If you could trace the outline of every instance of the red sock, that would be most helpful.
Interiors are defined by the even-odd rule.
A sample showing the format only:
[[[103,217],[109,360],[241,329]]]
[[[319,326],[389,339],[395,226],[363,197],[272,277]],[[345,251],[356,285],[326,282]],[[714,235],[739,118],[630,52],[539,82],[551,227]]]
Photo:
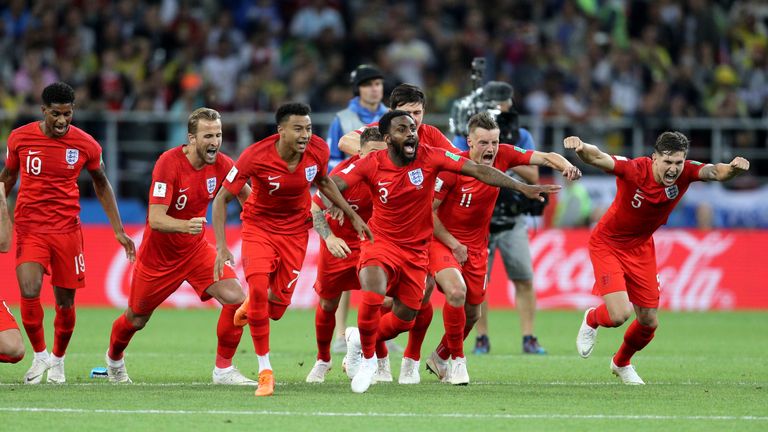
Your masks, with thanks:
[[[20,307],[23,326],[27,334],[29,340],[35,352],[41,352],[46,350],[46,346],[43,325],[44,312],[40,302],[39,297],[31,298],[21,297]]]
[[[378,326],[381,316],[380,311],[384,296],[370,291],[362,291],[362,303],[358,311],[358,327],[360,334],[363,356],[366,358],[372,358],[375,353]]]
[[[381,317],[378,329],[377,337],[377,341],[384,342],[393,338],[402,333],[409,331],[414,325],[414,321],[405,321],[396,316],[393,312],[389,312]]]
[[[464,331],[466,324],[466,315],[464,307],[456,307],[452,306],[446,302],[443,308],[443,318],[445,330],[444,340],[450,353],[454,358],[459,357],[464,357],[463,345],[464,337]]]
[[[415,360],[420,360],[420,354],[422,345],[428,328],[432,320],[433,314],[433,308],[431,302],[428,302],[422,306],[414,321],[413,329],[410,329],[408,343],[404,352],[403,356]]]
[[[54,336],[53,355],[59,357],[63,357],[70,341],[75,326],[76,318],[75,308],[74,305],[67,307],[57,305],[55,306],[56,314],[54,321]]]
[[[268,291],[269,278],[267,274],[255,274],[247,279],[249,287],[250,299],[247,314],[248,322],[256,354],[261,356],[266,355],[269,351],[269,337],[270,327],[268,311]]]
[[[594,309],[590,311],[587,315],[587,323],[590,327],[595,328],[599,326],[611,328],[618,327],[613,321],[610,317],[606,304],[602,304]]]
[[[327,362],[331,361],[331,356],[330,349],[333,338],[333,334],[335,326],[335,312],[326,312],[319,303],[316,308],[315,324],[317,345],[318,349],[317,359]]]
[[[619,350],[614,357],[614,362],[616,366],[623,367],[629,365],[631,358],[636,352],[641,350],[650,343],[654,336],[656,328],[642,325],[635,319],[628,328],[624,336],[624,341]]]
[[[388,348],[386,344],[387,340],[379,340],[377,337],[376,348],[375,350],[377,358],[384,358],[388,356]],[[382,317],[386,314],[391,312],[392,308],[382,305],[380,309],[380,313]]]
[[[238,327],[233,324],[234,316],[240,304],[229,304],[223,305],[217,325],[217,335],[218,339],[217,354],[215,363],[217,368],[226,368],[232,365],[232,361],[240,342],[243,331],[243,327]]]
[[[123,358],[123,354],[131,339],[138,330],[134,327],[124,314],[122,314],[113,322],[112,331],[110,337],[110,344],[108,354],[109,358],[113,360],[119,360]]]
[[[2,354],[0,354],[0,363],[17,363],[23,359],[23,355],[18,357],[12,357]]]

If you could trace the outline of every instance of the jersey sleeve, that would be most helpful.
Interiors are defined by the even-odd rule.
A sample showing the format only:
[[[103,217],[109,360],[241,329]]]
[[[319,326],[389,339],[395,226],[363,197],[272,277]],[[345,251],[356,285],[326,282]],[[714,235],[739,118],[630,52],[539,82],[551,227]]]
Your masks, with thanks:
[[[700,171],[706,164],[697,161],[691,160],[686,160],[684,166],[683,174],[686,176],[688,182],[691,183],[697,181],[701,181],[700,176]]]
[[[461,156],[449,150],[445,150],[433,148],[431,149],[430,157],[434,165],[440,168],[440,170],[456,173],[460,173],[462,168],[468,159]]]
[[[152,175],[152,183],[149,196],[149,204],[157,204],[170,206],[172,198],[177,172],[176,165],[172,159],[167,154],[163,154],[155,165]]]
[[[429,137],[429,142],[431,146],[440,149],[449,150],[453,152],[461,151],[455,147],[452,143],[440,130],[433,126],[429,125],[424,125],[425,132]]]
[[[97,170],[101,168],[102,160],[102,149],[96,140],[89,135],[85,135],[87,136],[87,155],[88,159],[85,165],[86,170],[91,171]]]
[[[17,134],[13,133],[8,137],[7,148],[7,152],[6,156],[5,167],[10,170],[19,170],[19,161],[17,145],[16,138]]]
[[[251,150],[255,147],[253,145],[244,151],[226,175],[222,186],[235,196],[238,195],[251,175],[252,165],[252,160],[254,156],[254,152]]]
[[[529,150],[516,146],[505,144],[500,144],[498,149],[497,158],[499,162],[496,166],[500,171],[505,171],[511,168],[522,165],[529,165],[534,152],[533,150]]]
[[[375,158],[370,156],[357,161],[348,165],[348,166],[334,174],[344,181],[348,187],[370,178],[373,167],[374,159]]]
[[[456,183],[458,174],[454,173],[448,173],[444,172],[440,174],[436,180],[435,185],[435,199],[444,200],[447,195],[454,187]]]
[[[316,148],[318,149],[317,153],[316,153],[318,161],[318,173],[322,173],[324,174],[328,172],[328,166],[330,158],[330,149],[328,145],[325,140],[316,135],[313,135],[313,139],[315,139],[317,144]]]
[[[640,171],[639,162],[641,158],[635,159],[629,159],[623,156],[612,155],[611,157],[614,159],[614,167],[613,172],[617,177],[624,178],[635,178]]]

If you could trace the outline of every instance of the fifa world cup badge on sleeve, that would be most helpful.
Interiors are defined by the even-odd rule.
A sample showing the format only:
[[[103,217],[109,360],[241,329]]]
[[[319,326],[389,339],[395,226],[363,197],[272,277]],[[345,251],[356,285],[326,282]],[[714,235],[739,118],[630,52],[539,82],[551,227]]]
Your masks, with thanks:
[[[229,172],[226,177],[226,180],[230,182],[230,183],[234,182],[238,172],[238,170],[234,165]]]
[[[155,182],[153,190],[153,197],[164,198],[165,198],[166,194],[167,187],[166,183],[160,182]]]

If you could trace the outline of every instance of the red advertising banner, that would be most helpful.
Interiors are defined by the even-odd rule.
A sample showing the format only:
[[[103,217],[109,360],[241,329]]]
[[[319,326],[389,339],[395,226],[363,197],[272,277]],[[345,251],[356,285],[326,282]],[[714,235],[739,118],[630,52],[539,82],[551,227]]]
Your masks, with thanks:
[[[662,283],[661,308],[674,310],[768,309],[768,292],[765,285],[768,280],[767,253],[768,231],[725,231],[662,230],[655,235],[658,267]],[[530,248],[535,270],[534,283],[540,308],[582,309],[597,304],[599,299],[591,295],[593,274],[587,251],[588,230],[542,230],[531,234]],[[91,226],[83,227],[86,264],[86,288],[78,290],[77,305],[89,305],[126,307],[132,269],[108,226]],[[317,299],[312,287],[315,279],[319,240],[312,230],[307,255],[293,299],[293,307],[313,307]],[[505,308],[514,306],[514,285],[507,280],[501,259],[497,255],[488,289],[490,307]],[[0,278],[1,296],[14,305],[18,303],[19,295],[15,278],[13,253],[0,255]],[[216,302],[202,303],[189,285],[185,284],[164,303],[170,307],[212,307]],[[239,228],[228,228],[228,238],[237,262],[236,270],[244,287],[245,283],[240,264],[240,245]],[[53,304],[53,297],[49,279],[45,277],[42,297],[44,304]],[[139,245],[144,226],[129,226],[127,230]],[[433,301],[437,306],[443,303],[442,294],[435,292]],[[212,230],[207,231],[212,240]]]

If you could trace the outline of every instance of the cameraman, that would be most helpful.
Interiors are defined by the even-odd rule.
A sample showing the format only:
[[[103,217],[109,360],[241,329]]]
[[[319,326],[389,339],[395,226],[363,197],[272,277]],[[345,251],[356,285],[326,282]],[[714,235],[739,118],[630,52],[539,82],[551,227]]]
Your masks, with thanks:
[[[536,206],[524,197],[503,189],[499,194],[491,223],[488,260],[488,278],[490,278],[495,250],[499,248],[509,280],[515,284],[515,300],[520,319],[523,353],[534,354],[546,354],[545,349],[540,346],[534,334],[534,320],[536,304],[535,292],[533,288],[533,270],[526,222],[525,213],[540,214],[543,209],[541,205]],[[519,127],[518,115],[512,101],[513,87],[505,82],[489,81],[483,88],[482,94],[488,106],[495,107],[501,112],[496,117],[501,130],[501,142],[512,144],[527,150],[535,150],[533,139],[529,131]],[[487,301],[482,306],[482,314],[476,325],[477,332],[476,343],[473,353],[484,354],[490,352],[490,344],[488,336]],[[538,183],[539,176],[538,166],[519,166],[511,170],[529,184]]]

